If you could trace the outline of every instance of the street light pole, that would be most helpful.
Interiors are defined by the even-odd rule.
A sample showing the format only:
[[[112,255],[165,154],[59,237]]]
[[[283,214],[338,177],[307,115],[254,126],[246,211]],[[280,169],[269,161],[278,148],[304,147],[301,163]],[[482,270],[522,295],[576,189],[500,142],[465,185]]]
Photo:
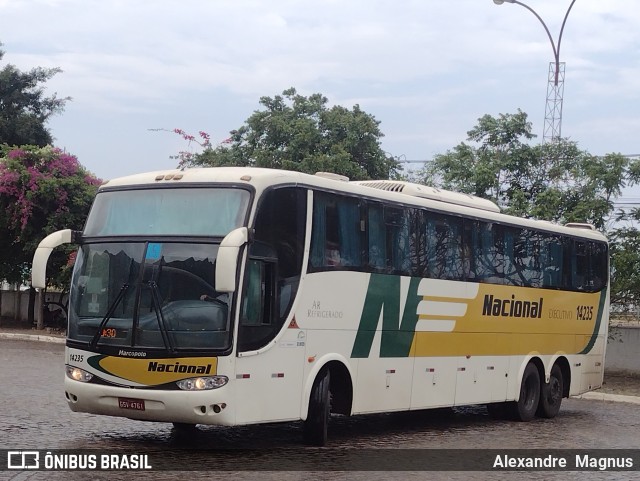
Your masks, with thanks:
[[[555,43],[552,35],[544,21],[535,10],[523,2],[516,0],[492,0],[497,5],[501,5],[504,3],[510,3],[517,4],[525,8],[533,14],[543,26],[551,44],[554,56],[554,62],[550,63],[545,116],[545,124],[543,138],[544,143],[548,138],[552,141],[557,140],[561,135],[562,110],[564,83],[564,62],[560,62],[560,49],[562,37],[568,16],[576,0],[572,0],[565,14],[559,34],[557,44]]]

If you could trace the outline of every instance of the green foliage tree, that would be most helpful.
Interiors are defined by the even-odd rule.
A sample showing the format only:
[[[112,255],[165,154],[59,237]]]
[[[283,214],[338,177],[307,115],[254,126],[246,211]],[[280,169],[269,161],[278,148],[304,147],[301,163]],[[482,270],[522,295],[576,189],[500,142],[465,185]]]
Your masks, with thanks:
[[[46,235],[63,228],[82,229],[85,218],[101,181],[83,168],[75,157],[53,147],[26,146],[18,148],[0,147],[0,230],[3,234],[0,238],[0,278],[12,283],[25,283],[30,275],[30,265],[37,245]],[[52,273],[51,284],[58,286],[67,286],[69,278],[69,251],[61,248],[55,251],[50,260],[48,272]]]
[[[607,234],[610,242],[611,284],[611,303],[615,311],[622,313],[633,310],[637,312],[640,307],[640,231],[638,227],[640,220],[640,208],[620,208],[613,220],[612,225]],[[631,162],[628,175],[633,178],[637,175],[637,162]]]
[[[526,142],[534,138],[531,124],[527,119],[527,114],[519,110],[514,114],[500,114],[497,118],[487,115],[480,118],[477,125],[468,132],[468,141],[474,143],[462,143],[444,154],[436,155],[433,161],[418,175],[421,182],[494,200],[507,213],[524,217],[531,217],[558,222],[589,222],[603,231],[607,220],[614,210],[613,199],[621,194],[622,187],[636,179],[631,170],[634,166],[623,155],[614,153],[599,157],[579,149],[576,143],[565,139],[540,145],[531,145]]]
[[[623,311],[640,305],[640,233],[637,228],[640,212],[622,212],[615,216],[613,199],[621,195],[623,187],[639,184],[640,176],[640,161],[632,161],[617,152],[598,157],[579,149],[576,143],[563,139],[550,143],[531,146],[527,142],[534,138],[526,114],[519,110],[514,114],[500,114],[497,118],[487,115],[480,118],[477,125],[468,132],[468,143],[463,142],[444,154],[437,155],[432,163],[419,173],[419,181],[431,185],[472,194],[496,201],[506,213],[558,222],[590,222],[610,238],[611,270],[611,303],[616,310]]]
[[[45,146],[52,143],[52,135],[45,125],[51,115],[61,112],[65,104],[70,98],[58,98],[55,93],[50,96],[45,96],[43,84],[62,70],[58,68],[34,68],[27,72],[22,72],[11,64],[7,64],[0,71],[0,144],[6,144],[12,146],[29,145]],[[5,55],[0,42],[0,62]]]
[[[262,97],[259,102],[264,108],[253,113],[239,129],[230,132],[231,136],[226,142],[214,147],[207,143],[203,152],[184,158],[183,164],[191,166],[253,166],[293,170],[309,173],[328,171],[347,176],[352,179],[389,178],[398,175],[399,162],[381,149],[380,140],[383,135],[379,127],[379,121],[356,105],[350,110],[341,106],[327,107],[328,99],[320,94],[314,94],[308,97],[297,94],[293,87],[274,97]]]
[[[610,295],[611,305],[619,312],[625,312],[640,306],[640,231],[632,226],[625,226],[612,230],[609,234],[611,262],[611,291]]]

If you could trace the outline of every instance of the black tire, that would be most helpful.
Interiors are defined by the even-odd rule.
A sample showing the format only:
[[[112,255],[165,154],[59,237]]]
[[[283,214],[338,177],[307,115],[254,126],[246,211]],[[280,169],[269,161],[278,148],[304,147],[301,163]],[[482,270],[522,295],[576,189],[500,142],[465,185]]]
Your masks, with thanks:
[[[522,379],[521,384],[519,400],[511,402],[511,413],[514,420],[526,422],[534,418],[539,404],[541,387],[540,386],[540,378],[538,370],[533,363],[529,363],[525,368]]]
[[[536,414],[540,417],[549,418],[554,418],[558,413],[560,409],[564,390],[564,383],[562,371],[558,365],[553,365],[550,375],[549,382],[541,385],[540,399]]]
[[[315,446],[323,446],[327,443],[328,426],[330,411],[330,394],[329,390],[330,382],[330,373],[328,369],[325,369],[319,373],[314,382],[311,393],[309,403],[309,408],[307,418],[304,422],[303,432],[303,436],[305,444]]]

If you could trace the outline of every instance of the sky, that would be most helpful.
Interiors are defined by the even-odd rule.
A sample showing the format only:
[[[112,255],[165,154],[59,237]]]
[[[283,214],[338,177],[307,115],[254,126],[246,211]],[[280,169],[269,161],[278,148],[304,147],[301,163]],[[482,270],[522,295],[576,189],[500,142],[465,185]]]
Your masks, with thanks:
[[[178,128],[195,135],[201,130],[209,133],[214,144],[221,142],[260,107],[259,97],[278,95],[291,86],[304,96],[319,92],[327,97],[330,105],[359,106],[380,121],[383,150],[405,162],[409,170],[464,141],[481,116],[526,112],[540,143],[543,134],[549,64],[554,59],[552,45],[542,25],[530,11],[518,4],[497,5],[490,0],[0,0],[0,38],[5,54],[0,67],[9,62],[24,71],[36,67],[59,67],[63,71],[46,83],[47,93],[71,98],[62,114],[52,117],[48,124],[58,147],[64,148],[101,179],[176,167],[175,155],[182,150],[198,151],[199,145],[189,145],[172,130]],[[560,61],[566,63],[561,134],[596,156],[618,151],[626,155],[640,154],[638,135],[640,128],[640,11],[635,0],[577,0],[568,16],[560,47]],[[561,26],[571,0],[525,0],[544,21],[556,44]]]

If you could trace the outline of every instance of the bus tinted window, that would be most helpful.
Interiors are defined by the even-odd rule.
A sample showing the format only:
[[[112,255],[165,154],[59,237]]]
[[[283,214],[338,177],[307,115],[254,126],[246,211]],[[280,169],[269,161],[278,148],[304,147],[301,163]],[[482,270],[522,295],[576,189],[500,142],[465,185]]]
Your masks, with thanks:
[[[608,277],[607,243],[573,238],[554,233],[519,227],[431,211],[425,208],[383,204],[382,202],[315,191],[310,264],[310,271],[345,269],[462,281],[471,281],[524,287],[595,291],[605,288]]]
[[[359,203],[357,199],[344,196],[336,196],[323,193],[315,193],[314,198],[312,239],[312,250],[310,258],[310,265],[315,268],[346,267],[362,267],[362,251],[361,246],[362,234]]]
[[[590,243],[589,270],[588,276],[590,280],[590,290],[598,291],[605,287],[608,271],[608,261],[606,245],[599,243]]]
[[[482,282],[500,282],[503,273],[502,262],[502,254],[501,235],[496,237],[497,228],[491,223],[479,221],[465,221],[465,228],[469,229],[470,246],[467,250],[469,257],[470,271],[469,275],[471,279],[476,279]]]
[[[554,288],[558,288],[562,287],[563,257],[564,252],[563,245],[563,240],[559,235],[547,234],[543,236],[541,247],[541,258],[542,282],[542,287]]]
[[[385,207],[385,220],[387,244],[387,264],[391,272],[410,275],[411,267],[409,252],[409,225],[408,221],[407,210],[402,208],[390,207]]]
[[[374,271],[381,271],[386,269],[386,254],[387,250],[386,245],[386,227],[384,221],[384,210],[382,205],[373,203],[368,203],[367,224],[368,266]]]
[[[457,217],[431,213],[428,213],[426,225],[427,239],[427,260],[429,277],[454,280],[462,279],[466,277],[463,257],[462,232],[462,219]]]

